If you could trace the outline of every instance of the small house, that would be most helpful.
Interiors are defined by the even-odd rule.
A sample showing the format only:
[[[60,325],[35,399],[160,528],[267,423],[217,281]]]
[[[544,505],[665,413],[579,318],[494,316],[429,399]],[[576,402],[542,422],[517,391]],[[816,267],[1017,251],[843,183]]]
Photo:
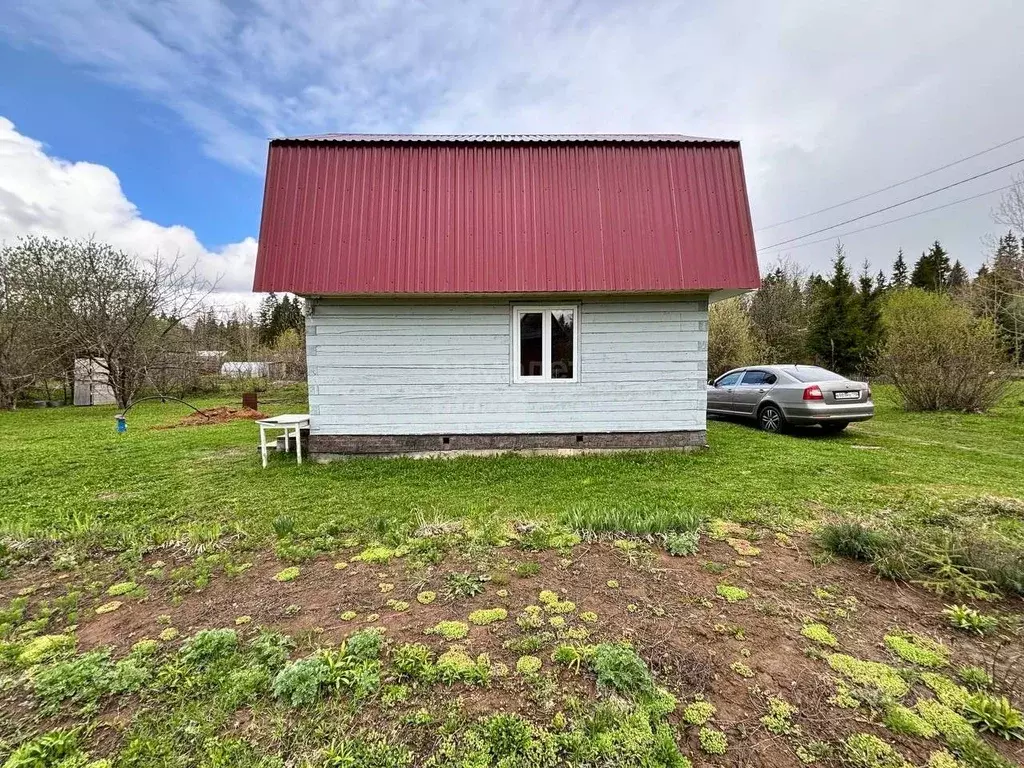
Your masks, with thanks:
[[[308,449],[315,458],[358,453],[409,454],[468,451],[688,448],[705,445],[708,303],[758,287],[759,275],[739,144],[735,141],[672,135],[574,135],[426,136],[333,134],[271,140],[254,284],[255,292],[292,292],[307,300],[307,370],[311,424]]]

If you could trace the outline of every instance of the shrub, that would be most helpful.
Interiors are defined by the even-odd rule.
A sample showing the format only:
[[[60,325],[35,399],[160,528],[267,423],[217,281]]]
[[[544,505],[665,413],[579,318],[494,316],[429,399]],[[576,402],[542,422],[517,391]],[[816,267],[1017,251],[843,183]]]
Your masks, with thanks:
[[[981,731],[993,733],[1005,739],[1014,738],[1024,740],[1024,718],[1011,704],[1005,696],[995,696],[984,693],[975,693],[969,697],[962,707],[966,719]]]
[[[708,360],[708,376],[715,377],[732,368],[754,363],[758,355],[757,346],[749,318],[739,298],[732,298],[712,303],[709,309],[707,354]]]
[[[648,694],[654,689],[653,680],[646,664],[631,646],[623,643],[603,643],[595,647],[591,660],[591,665],[597,676],[597,682],[599,686],[613,689],[620,694],[633,695]]]
[[[504,759],[526,754],[534,737],[534,730],[532,724],[515,714],[499,713],[488,718],[482,725],[491,758],[498,764]]]
[[[890,378],[900,395],[907,410],[918,411],[952,410],[967,411],[984,411],[999,401],[1007,383],[1007,363],[999,342],[995,326],[988,320],[975,318],[969,308],[949,295],[916,289],[891,293],[883,305],[883,322],[886,332],[886,342],[879,359],[880,370]]]

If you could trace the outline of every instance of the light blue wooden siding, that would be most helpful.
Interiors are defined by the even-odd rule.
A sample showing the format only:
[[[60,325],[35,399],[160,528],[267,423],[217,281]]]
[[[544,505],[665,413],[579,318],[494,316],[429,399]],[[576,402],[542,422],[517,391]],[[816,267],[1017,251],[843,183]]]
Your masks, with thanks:
[[[580,306],[579,383],[511,383],[511,306],[528,302],[470,300],[414,303],[319,300],[307,320],[307,346],[310,408],[313,434],[460,434],[705,430],[707,303],[703,298],[673,301],[559,301]]]

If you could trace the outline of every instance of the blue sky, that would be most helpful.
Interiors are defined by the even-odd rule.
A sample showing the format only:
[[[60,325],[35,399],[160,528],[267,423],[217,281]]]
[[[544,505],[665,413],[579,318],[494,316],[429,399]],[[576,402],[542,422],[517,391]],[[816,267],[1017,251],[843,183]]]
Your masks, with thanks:
[[[258,227],[267,137],[335,131],[432,132],[674,132],[741,138],[756,227],[763,227],[913,175],[1024,133],[1024,106],[1018,87],[1024,52],[1018,40],[1024,9],[1012,0],[834,4],[799,0],[718,2],[523,0],[439,2],[276,0],[126,0],[110,4],[99,0],[6,0],[0,42],[0,240],[32,232],[100,237],[140,253],[175,250],[200,261],[210,276],[220,275],[226,301],[248,289]],[[900,246],[913,258],[936,237],[973,269],[986,257],[987,239],[1002,229],[990,216],[998,194],[844,238],[851,262],[887,266]],[[762,248],[1024,156],[1023,140],[961,165],[835,212],[757,233]],[[904,215],[1010,184],[1020,165],[892,212]],[[762,252],[763,264],[785,255],[815,270],[826,269],[835,243],[796,243]]]

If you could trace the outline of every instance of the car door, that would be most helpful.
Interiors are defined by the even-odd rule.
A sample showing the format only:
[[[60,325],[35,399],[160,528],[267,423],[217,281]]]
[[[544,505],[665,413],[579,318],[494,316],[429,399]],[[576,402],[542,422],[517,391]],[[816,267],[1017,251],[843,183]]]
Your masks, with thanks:
[[[754,416],[761,401],[770,390],[777,382],[777,377],[771,372],[759,369],[752,369],[744,372],[742,379],[737,385],[733,393],[733,410],[737,413],[744,416]]]
[[[708,411],[719,413],[731,413],[733,409],[732,397],[735,386],[739,381],[743,372],[732,372],[723,376],[707,387],[707,407]]]

